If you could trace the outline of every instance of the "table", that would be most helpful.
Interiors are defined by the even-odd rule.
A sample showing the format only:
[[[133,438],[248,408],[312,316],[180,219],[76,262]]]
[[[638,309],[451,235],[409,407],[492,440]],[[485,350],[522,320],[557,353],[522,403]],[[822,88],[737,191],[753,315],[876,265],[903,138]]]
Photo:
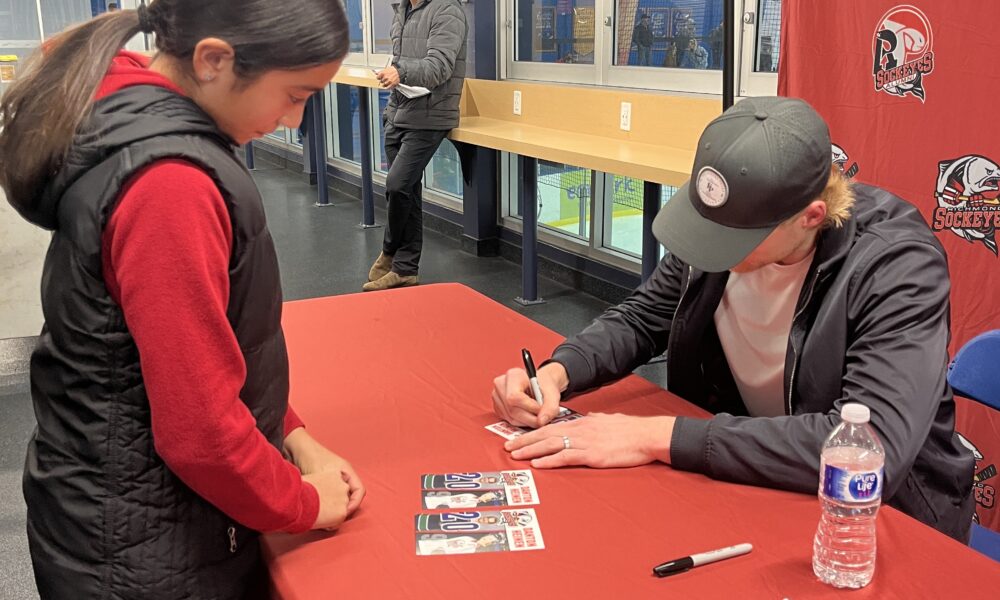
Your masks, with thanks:
[[[495,421],[489,397],[492,377],[519,363],[519,348],[528,346],[540,361],[561,341],[561,336],[463,286],[444,284],[287,303],[284,320],[291,362],[291,399],[313,436],[352,461],[370,491],[361,511],[337,532],[266,536],[264,551],[277,597],[288,599],[342,598],[385,599],[473,598],[566,599],[675,597],[680,598],[983,598],[1000,591],[1000,565],[897,511],[884,506],[878,522],[878,559],[874,583],[858,592],[837,591],[816,581],[811,570],[812,537],[820,514],[816,497],[719,482],[660,464],[620,470],[567,469],[535,472],[541,505],[535,506],[547,549],[539,551],[452,556],[417,557],[414,550],[413,516],[420,511],[419,476],[425,473],[496,470],[522,467],[504,452],[501,439],[482,428]],[[705,412],[635,376],[570,401],[581,413],[599,410],[641,415],[674,414],[698,416]],[[665,560],[741,542],[753,543],[753,553],[661,580],[651,575],[651,567]]]

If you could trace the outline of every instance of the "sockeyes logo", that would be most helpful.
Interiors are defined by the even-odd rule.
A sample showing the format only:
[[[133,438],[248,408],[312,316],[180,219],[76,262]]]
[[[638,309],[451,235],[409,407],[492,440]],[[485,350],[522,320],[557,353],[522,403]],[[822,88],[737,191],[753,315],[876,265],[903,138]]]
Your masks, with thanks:
[[[1000,166],[988,158],[978,155],[967,155],[960,158],[940,162],[935,195],[938,205],[933,214],[932,228],[936,231],[949,230],[971,243],[981,243],[994,254],[998,255],[996,232],[1000,225]]]
[[[844,149],[835,144],[832,144],[832,162],[837,165],[842,173],[849,179],[854,177],[860,169],[856,162],[852,163],[849,167],[847,166],[850,158]]]
[[[932,51],[933,34],[929,20],[919,9],[910,5],[901,5],[891,9],[881,18],[875,30],[873,48],[873,73],[875,90],[902,97],[911,94],[924,102],[925,92],[923,79],[934,70],[934,55]]]
[[[973,478],[973,488],[976,504],[983,509],[989,510],[994,508],[996,500],[996,488],[988,482],[997,476],[998,471],[995,462],[983,467],[984,456],[976,446],[961,434],[957,434],[960,442],[973,453],[977,464],[976,472]],[[980,522],[980,516],[977,511],[974,515],[974,522]]]

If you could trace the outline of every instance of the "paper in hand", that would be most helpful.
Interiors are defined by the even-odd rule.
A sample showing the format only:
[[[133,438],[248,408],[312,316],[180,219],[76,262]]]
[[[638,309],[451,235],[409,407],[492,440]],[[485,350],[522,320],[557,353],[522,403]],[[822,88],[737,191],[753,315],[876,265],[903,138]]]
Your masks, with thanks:
[[[430,90],[424,87],[416,86],[411,86],[400,83],[395,88],[404,96],[409,99],[418,98],[430,94]]]
[[[418,98],[430,94],[430,90],[424,87],[416,86],[411,86],[400,83],[393,88],[405,97],[409,99]],[[371,71],[377,78],[380,72],[380,71],[372,69]],[[388,68],[389,64],[385,67]]]

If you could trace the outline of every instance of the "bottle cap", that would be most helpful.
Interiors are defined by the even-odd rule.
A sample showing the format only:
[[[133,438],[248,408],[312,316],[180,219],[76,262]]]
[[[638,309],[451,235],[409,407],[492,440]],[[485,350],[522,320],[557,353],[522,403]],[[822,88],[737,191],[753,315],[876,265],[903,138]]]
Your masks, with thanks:
[[[856,424],[861,424],[869,422],[870,418],[870,409],[865,405],[858,403],[849,403],[842,406],[841,417],[843,421]]]

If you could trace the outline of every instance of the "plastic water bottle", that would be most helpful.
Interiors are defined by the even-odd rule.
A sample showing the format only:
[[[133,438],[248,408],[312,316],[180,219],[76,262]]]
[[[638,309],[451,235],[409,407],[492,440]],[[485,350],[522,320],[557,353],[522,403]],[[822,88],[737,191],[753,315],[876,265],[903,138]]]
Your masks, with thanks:
[[[874,573],[876,553],[876,521],[884,482],[883,471],[885,451],[869,423],[870,413],[868,407],[854,402],[843,406],[841,413],[842,423],[836,427],[824,443],[821,454],[820,479],[818,495],[822,506],[822,515],[814,540],[813,569],[817,577],[825,583],[841,588],[862,588],[870,582]]]

